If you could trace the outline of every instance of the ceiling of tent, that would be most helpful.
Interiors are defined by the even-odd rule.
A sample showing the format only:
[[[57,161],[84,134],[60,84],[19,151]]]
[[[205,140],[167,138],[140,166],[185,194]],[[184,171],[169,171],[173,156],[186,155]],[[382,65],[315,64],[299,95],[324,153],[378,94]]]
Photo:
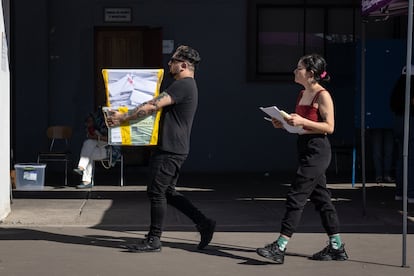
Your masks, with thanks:
[[[379,17],[388,17],[406,14],[408,9],[408,0],[362,0],[362,16]]]

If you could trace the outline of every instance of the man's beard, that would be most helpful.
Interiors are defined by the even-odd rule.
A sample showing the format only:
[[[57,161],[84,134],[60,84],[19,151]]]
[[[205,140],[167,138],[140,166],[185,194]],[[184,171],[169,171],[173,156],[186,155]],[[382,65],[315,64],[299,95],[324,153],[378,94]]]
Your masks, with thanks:
[[[173,78],[176,79],[176,78],[183,70],[183,69],[175,67],[173,69],[172,67],[169,71],[169,75]]]
[[[170,71],[169,73],[170,77],[175,78],[175,76],[178,74],[175,72]]]

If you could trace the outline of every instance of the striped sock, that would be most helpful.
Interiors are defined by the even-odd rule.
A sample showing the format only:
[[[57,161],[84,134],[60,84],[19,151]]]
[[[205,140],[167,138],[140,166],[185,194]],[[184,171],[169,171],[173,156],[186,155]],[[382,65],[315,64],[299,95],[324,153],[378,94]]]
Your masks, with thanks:
[[[331,245],[333,249],[339,249],[342,245],[342,243],[341,238],[339,234],[337,234],[330,236],[329,239]]]
[[[278,246],[280,250],[284,251],[289,240],[289,239],[286,238],[282,236],[279,236],[279,237],[276,242],[277,242]]]

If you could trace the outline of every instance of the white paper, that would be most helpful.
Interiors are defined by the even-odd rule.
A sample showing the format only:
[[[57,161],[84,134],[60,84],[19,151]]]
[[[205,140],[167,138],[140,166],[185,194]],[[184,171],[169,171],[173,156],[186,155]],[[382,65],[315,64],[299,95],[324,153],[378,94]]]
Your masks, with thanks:
[[[130,98],[129,99],[134,107],[148,101],[152,99],[153,99],[153,95],[146,94],[144,93],[140,93],[139,91],[135,91],[135,89],[131,94]]]
[[[284,129],[291,133],[295,133],[300,134],[304,132],[302,126],[292,126],[290,125],[286,122],[281,114],[281,110],[279,110],[276,106],[272,106],[270,107],[260,107],[260,109],[271,117],[276,119],[282,122]]]
[[[128,74],[127,74],[118,80],[108,84],[109,88],[110,97],[116,97],[122,93],[125,92],[129,92],[133,90],[134,89],[133,85],[133,81],[132,77]]]
[[[144,102],[152,99],[158,89],[159,81],[159,69],[106,69],[108,76],[107,84],[109,93],[109,101],[111,107],[116,107],[125,106],[131,109]]]

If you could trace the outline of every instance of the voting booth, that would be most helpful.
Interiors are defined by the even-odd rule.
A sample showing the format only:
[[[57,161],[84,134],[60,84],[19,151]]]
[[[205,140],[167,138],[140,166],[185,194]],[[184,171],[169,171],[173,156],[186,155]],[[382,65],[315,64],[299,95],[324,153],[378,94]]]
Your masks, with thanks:
[[[133,109],[137,106],[159,95],[161,83],[163,79],[164,69],[103,69],[102,72],[106,90],[107,106],[103,108],[104,112],[109,109],[116,110],[125,113]],[[108,140],[109,144],[114,145],[141,146],[149,146],[156,145],[158,140],[159,121],[162,110],[161,110],[152,115],[144,118],[129,121],[117,127],[110,127],[108,133]]]

